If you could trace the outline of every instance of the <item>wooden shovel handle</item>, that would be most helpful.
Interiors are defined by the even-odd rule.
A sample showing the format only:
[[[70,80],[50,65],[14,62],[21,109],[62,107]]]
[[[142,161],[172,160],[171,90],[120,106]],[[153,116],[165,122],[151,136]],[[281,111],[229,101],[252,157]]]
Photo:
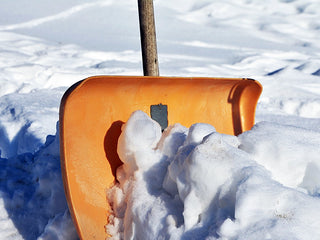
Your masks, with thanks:
[[[145,76],[159,76],[159,70],[157,52],[156,35],[155,26],[154,13],[153,4],[153,0],[138,0],[139,18],[140,26],[140,30],[141,46],[142,52],[143,70]]]

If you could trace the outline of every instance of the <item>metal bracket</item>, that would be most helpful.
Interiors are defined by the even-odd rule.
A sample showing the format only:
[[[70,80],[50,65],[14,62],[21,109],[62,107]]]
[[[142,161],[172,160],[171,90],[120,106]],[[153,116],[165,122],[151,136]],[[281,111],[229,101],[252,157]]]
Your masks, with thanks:
[[[150,106],[150,110],[151,118],[159,123],[163,132],[168,126],[168,112],[167,105],[162,105],[161,103],[157,105],[152,105]]]

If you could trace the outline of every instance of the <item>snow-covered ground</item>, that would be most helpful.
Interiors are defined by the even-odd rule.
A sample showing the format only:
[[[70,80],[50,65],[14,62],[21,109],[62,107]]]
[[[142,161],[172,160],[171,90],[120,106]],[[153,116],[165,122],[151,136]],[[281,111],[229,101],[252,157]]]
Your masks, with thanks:
[[[155,207],[157,217],[151,218],[148,230],[150,239],[158,234],[188,239],[193,237],[219,239],[320,239],[318,210],[320,206],[320,22],[320,2],[316,0],[224,0],[155,0],[155,4],[160,74],[175,76],[247,77],[257,79],[263,85],[264,90],[257,107],[256,124],[252,130],[237,137],[224,137],[215,132],[201,141],[211,127],[200,125],[187,129],[175,126],[171,131],[182,131],[181,138],[173,141],[169,131],[161,138],[164,145],[153,152],[146,147],[145,154],[166,155],[166,162],[159,162],[161,189],[157,198],[153,194],[146,196]],[[0,5],[0,231],[0,239],[78,239],[68,212],[61,181],[57,127],[60,100],[65,90],[75,82],[92,75],[142,75],[137,4],[136,0],[121,1],[111,0],[41,0],[1,0]],[[127,169],[127,184],[142,186],[140,175],[148,171],[148,164],[135,171]],[[139,205],[133,205],[134,213],[128,212],[127,218],[135,217],[138,230],[145,212],[139,212]],[[193,174],[194,169],[202,171],[204,166],[198,159],[202,160],[211,171],[210,176]],[[166,228],[156,229],[160,216],[167,222]],[[128,130],[128,135],[143,141],[145,137]],[[186,148],[199,149],[188,157],[183,155]],[[199,201],[199,207],[193,213],[188,206]],[[122,190],[131,198],[135,197],[134,192]],[[174,159],[195,164],[179,164]],[[215,186],[207,185],[209,176]],[[209,189],[209,194],[204,198],[204,189]],[[126,216],[118,216],[120,223]],[[121,201],[115,203],[121,209]],[[129,176],[137,176],[129,181]]]

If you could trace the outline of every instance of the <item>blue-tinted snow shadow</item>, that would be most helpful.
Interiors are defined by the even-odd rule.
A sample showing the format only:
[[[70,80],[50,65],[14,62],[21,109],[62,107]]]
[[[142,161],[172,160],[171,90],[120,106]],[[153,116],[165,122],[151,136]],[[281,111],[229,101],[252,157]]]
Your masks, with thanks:
[[[71,222],[64,193],[60,165],[59,142],[59,136],[48,135],[46,142],[39,150],[34,153],[25,153],[7,158],[0,158],[0,185],[1,197],[3,198],[6,210],[15,227],[24,239],[29,240],[37,239],[55,219],[60,218],[65,220]],[[14,148],[16,145],[14,140],[10,142],[3,129],[0,128],[2,147]],[[68,239],[78,239],[73,224],[71,231],[66,225],[65,230],[72,232],[68,235]],[[30,143],[37,143],[41,141],[34,136],[29,134],[26,139]],[[21,138],[21,134],[25,134],[25,129],[22,128],[16,136]],[[52,234],[50,239],[55,239]],[[46,237],[48,240],[49,233]]]
[[[43,145],[43,141],[40,139],[31,134],[30,134],[28,130],[31,125],[31,122],[30,122],[23,125],[13,139],[10,140],[6,131],[5,127],[1,126],[1,123],[0,126],[0,157],[5,158],[10,158],[15,156],[18,155],[18,152],[24,149],[28,150],[25,152],[30,152],[31,149],[34,149],[34,151],[39,150],[39,148]]]

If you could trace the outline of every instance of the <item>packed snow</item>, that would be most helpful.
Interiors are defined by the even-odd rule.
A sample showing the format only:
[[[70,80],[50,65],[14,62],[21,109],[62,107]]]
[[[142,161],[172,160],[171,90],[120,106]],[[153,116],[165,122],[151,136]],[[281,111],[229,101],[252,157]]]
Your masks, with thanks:
[[[257,124],[252,131],[244,133],[238,137],[217,133],[212,125],[201,123],[194,124],[188,129],[178,124],[168,127],[162,135],[160,125],[143,112],[139,111],[133,113],[123,128],[118,142],[118,153],[124,163],[117,171],[118,183],[108,191],[108,198],[114,211],[107,229],[114,239],[313,239],[320,237],[320,219],[316,213],[320,210],[319,192],[320,186],[319,133],[311,133],[307,130],[294,128],[289,126],[261,123]]]
[[[135,112],[124,126],[119,142],[118,152],[124,164],[117,172],[118,184],[107,192],[115,213],[106,229],[116,238],[157,239],[320,239],[319,223],[320,193],[320,37],[320,2],[316,0],[272,0],[268,1],[248,0],[154,0],[160,70],[162,76],[244,77],[258,79],[264,89],[257,106],[256,123],[253,129],[236,137],[217,133],[213,126],[197,122],[190,126],[182,126],[178,123],[168,127],[163,134],[157,124],[141,111]],[[137,0],[120,1],[112,0],[61,0],[51,1],[1,0],[0,8],[0,239],[78,239],[69,213],[64,193],[60,169],[59,137],[58,124],[60,99],[69,86],[80,80],[93,75],[142,75]]]

